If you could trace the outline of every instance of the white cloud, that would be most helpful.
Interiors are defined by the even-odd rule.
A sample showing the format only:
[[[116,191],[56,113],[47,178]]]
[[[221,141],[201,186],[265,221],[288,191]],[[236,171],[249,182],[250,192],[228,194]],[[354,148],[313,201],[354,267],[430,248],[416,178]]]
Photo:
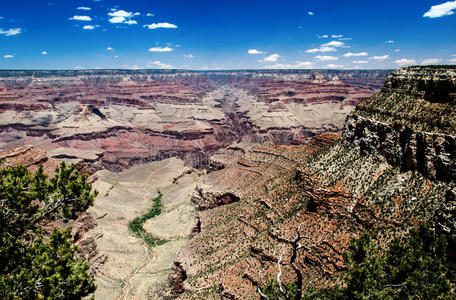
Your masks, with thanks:
[[[150,50],[148,51],[153,52],[168,52],[173,51],[173,48],[167,47],[153,47],[148,49]]]
[[[332,52],[337,50],[333,47],[331,47],[323,46],[323,47],[311,49],[306,50],[307,53],[326,52]]]
[[[345,67],[344,65],[330,64],[329,64],[325,67],[327,68],[334,69],[345,68]]]
[[[263,59],[262,62],[275,62],[279,59],[278,58],[282,57],[278,54],[273,54],[271,55],[270,55]]]
[[[249,49],[248,52],[248,54],[262,54],[265,53],[256,49]]]
[[[345,57],[362,56],[368,56],[368,53],[367,52],[363,52],[357,53],[347,52],[349,53],[345,53],[343,56]]]
[[[20,28],[12,28],[5,30],[4,30],[0,28],[0,34],[4,34],[6,36],[13,36],[21,33],[22,29]]]
[[[4,55],[5,60],[6,59],[10,58],[14,58],[14,55]]]
[[[426,12],[423,16],[423,17],[436,18],[441,17],[446,15],[450,15],[454,14],[454,10],[456,9],[456,1],[447,1],[447,2],[437,5],[432,6],[429,11]]]
[[[323,47],[340,47],[344,45],[344,43],[339,41],[331,41],[331,42],[321,45]]]
[[[385,55],[381,56],[375,56],[368,58],[371,60],[384,60],[390,57],[388,56],[390,55]]]
[[[342,35],[334,35],[334,34],[330,37],[335,38],[341,38],[344,36]]]
[[[456,63],[456,58],[451,58],[453,59],[449,59],[448,62],[452,63]]]
[[[317,59],[321,61],[329,61],[338,60],[338,58],[334,56],[328,56],[324,55],[324,56],[319,55],[315,57]]]
[[[394,62],[399,65],[407,65],[416,64],[416,60],[411,59],[407,59],[403,58],[404,59],[395,60]]]
[[[166,28],[174,29],[179,27],[178,26],[167,22],[162,22],[164,23],[156,23],[143,25],[143,27],[145,27],[149,29]]]
[[[325,35],[321,35],[321,36],[318,35],[317,37],[320,39],[324,38],[328,38],[329,37],[326,33]]]
[[[138,12],[134,13],[132,12],[128,12],[124,10],[118,10],[113,8],[109,14],[107,15],[112,17],[109,20],[110,23],[116,24],[121,23],[129,25],[137,24],[137,21],[130,19],[141,14]]]
[[[146,16],[148,17],[152,17],[155,16],[151,13],[147,13]]]
[[[400,49],[395,49],[394,52],[400,52]]]
[[[43,51],[42,50],[41,55],[46,55],[49,53],[47,51]]]
[[[128,12],[124,10],[117,10],[115,9],[111,12],[107,14],[112,17],[117,17],[130,18],[134,16],[135,15],[131,12]]]
[[[109,19],[109,22],[114,24],[121,23],[122,23],[126,21],[127,20],[123,17],[117,16],[119,17],[113,17]]]
[[[312,62],[305,61],[303,62],[297,61],[296,64],[292,65],[293,64],[282,64],[268,65],[263,68],[267,69],[310,69],[314,67]]]
[[[394,40],[387,40],[389,41],[385,41],[384,43],[389,44],[393,44],[394,42]]]
[[[191,59],[195,58],[195,56],[191,54],[185,54],[183,55],[184,59]]]
[[[84,16],[76,15],[70,18],[69,19],[69,20],[84,21],[92,21],[92,18],[89,16]]]
[[[352,61],[352,63],[357,64],[365,64],[369,62],[366,60],[359,60],[357,61]]]
[[[115,49],[111,47],[107,47],[106,50],[109,51],[114,51]]]
[[[426,65],[437,64],[441,62],[443,60],[441,59],[434,58],[431,58],[427,59],[423,59],[421,62],[422,65]]]
[[[100,27],[100,25],[87,25],[83,26],[83,29],[86,30],[94,30],[96,28]]]
[[[163,63],[159,61],[154,61],[149,63],[148,67],[152,67],[153,64],[156,67],[163,69],[168,69],[175,68],[172,65]]]
[[[122,23],[130,25],[137,24],[138,24],[137,21],[133,20],[128,20]]]
[[[313,16],[314,14],[314,12],[310,11],[309,10],[308,15]]]
[[[89,7],[80,7],[76,8],[79,10],[83,10],[88,11],[93,10]]]

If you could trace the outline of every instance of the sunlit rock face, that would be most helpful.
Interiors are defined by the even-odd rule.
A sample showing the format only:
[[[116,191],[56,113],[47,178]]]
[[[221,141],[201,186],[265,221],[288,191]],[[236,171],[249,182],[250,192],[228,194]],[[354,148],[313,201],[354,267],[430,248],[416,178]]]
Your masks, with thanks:
[[[456,69],[449,67],[410,67],[394,71],[388,78],[382,91],[358,106],[346,119],[343,137],[345,141],[360,148],[364,152],[377,154],[393,165],[399,165],[406,170],[416,170],[431,179],[436,179],[444,181],[456,181]]]
[[[194,167],[201,168],[209,165],[211,154],[234,143],[249,143],[298,144],[305,142],[312,136],[325,132],[341,132],[346,115],[361,101],[369,97],[380,88],[389,72],[385,71],[325,71],[295,70],[273,71],[193,72],[165,70],[93,70],[89,71],[0,71],[0,150],[31,144],[45,149],[51,157],[89,163],[94,170],[105,168],[118,171],[139,163],[160,160],[170,157],[179,157]]]

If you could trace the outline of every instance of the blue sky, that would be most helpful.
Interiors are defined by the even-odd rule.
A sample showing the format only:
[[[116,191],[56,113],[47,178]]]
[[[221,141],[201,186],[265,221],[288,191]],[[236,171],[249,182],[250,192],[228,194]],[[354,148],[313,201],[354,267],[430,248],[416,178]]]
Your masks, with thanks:
[[[456,64],[456,1],[423,1],[419,0],[373,1],[329,1],[213,0],[119,1],[103,0],[2,0],[0,4],[0,69],[156,68],[212,69],[315,68],[395,68],[412,64]]]

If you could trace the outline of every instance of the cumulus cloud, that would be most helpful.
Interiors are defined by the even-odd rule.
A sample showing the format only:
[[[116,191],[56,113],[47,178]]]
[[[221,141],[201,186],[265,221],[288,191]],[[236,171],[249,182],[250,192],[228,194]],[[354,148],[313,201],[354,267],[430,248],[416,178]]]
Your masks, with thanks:
[[[385,55],[381,56],[375,56],[368,58],[371,60],[384,60],[390,57],[388,56],[390,55]]]
[[[335,38],[341,38],[344,36],[342,35],[334,35],[334,34],[330,37]]]
[[[437,64],[441,62],[442,61],[441,59],[433,58],[428,58],[430,59],[425,59],[421,61],[421,64],[424,65],[428,65]]]
[[[447,2],[437,5],[431,6],[430,10],[423,14],[423,17],[434,18],[436,18],[448,15],[453,15],[456,8],[456,1],[447,1]]]
[[[106,50],[109,51],[114,51],[115,49],[111,47],[107,47]]]
[[[126,20],[126,21],[122,23],[130,25],[137,24],[138,24],[137,21],[133,20]]]
[[[191,59],[195,58],[195,56],[191,54],[183,54],[184,59]]]
[[[320,39],[324,38],[328,38],[329,36],[326,34],[320,36],[320,35],[316,36]]]
[[[76,15],[70,18],[69,19],[69,20],[84,21],[92,21],[92,18],[90,16],[86,16]]]
[[[155,16],[151,13],[147,13],[146,16],[148,17],[152,17]]]
[[[168,52],[173,51],[173,48],[167,47],[153,47],[148,49],[150,50],[148,51],[153,52]]]
[[[393,44],[394,42],[394,40],[387,40],[389,41],[385,41],[384,43],[389,44]]]
[[[321,61],[329,61],[338,60],[338,58],[334,56],[319,55],[315,57],[317,59]]]
[[[326,68],[335,69],[345,68],[345,67],[344,65],[332,64],[328,64],[326,67]]]
[[[42,50],[41,55],[46,55],[49,53],[47,51],[43,51]]]
[[[399,65],[407,65],[416,64],[416,60],[403,58],[404,59],[395,60],[394,62]]]
[[[87,25],[83,26],[83,29],[86,30],[94,30],[96,28],[100,27],[100,25]]]
[[[322,46],[322,47],[310,49],[306,50],[307,53],[326,52],[332,52],[337,50],[333,47]]]
[[[121,23],[122,24],[132,25],[138,23],[134,20],[130,20],[134,17],[140,15],[139,11],[135,13],[131,12],[128,12],[124,10],[111,9],[111,12],[107,15],[111,17],[109,20],[110,23],[117,24]]]
[[[268,65],[263,68],[267,69],[310,69],[314,67],[312,62],[306,61],[303,62],[297,61],[296,64],[282,64]]]
[[[451,58],[453,59],[449,59],[448,62],[452,63],[456,63],[456,58]]]
[[[366,60],[359,60],[357,61],[352,61],[352,63],[357,64],[365,64],[369,62]]]
[[[152,61],[154,62],[150,62],[150,65],[149,63],[148,67],[152,67],[153,66],[157,67],[161,69],[170,69],[175,68],[172,65],[163,63],[159,61]]]
[[[344,43],[339,41],[331,41],[331,42],[324,44],[320,45],[323,47],[340,47],[344,45]]]
[[[271,55],[270,55],[263,59],[262,62],[275,62],[279,59],[278,58],[282,57],[278,54],[273,54]]]
[[[4,57],[5,59],[14,58],[14,55],[12,55],[6,54],[8,55],[4,55]]]
[[[143,27],[145,27],[149,29],[165,28],[174,29],[179,27],[177,25],[166,22],[161,22],[163,23],[156,23],[143,25]]]
[[[12,36],[20,34],[22,30],[21,28],[12,28],[5,30],[4,30],[0,28],[0,34],[2,34],[6,36]]]
[[[314,12],[310,11],[309,10],[308,15],[313,16],[314,14]]]
[[[248,52],[248,54],[262,54],[265,53],[256,49],[249,49]]]
[[[367,52],[363,52],[357,53],[347,52],[349,53],[346,53],[342,56],[347,57],[352,57],[356,56],[354,57],[361,56],[368,56],[368,53]]]
[[[80,7],[76,8],[79,10],[83,10],[88,11],[93,10],[89,7]]]

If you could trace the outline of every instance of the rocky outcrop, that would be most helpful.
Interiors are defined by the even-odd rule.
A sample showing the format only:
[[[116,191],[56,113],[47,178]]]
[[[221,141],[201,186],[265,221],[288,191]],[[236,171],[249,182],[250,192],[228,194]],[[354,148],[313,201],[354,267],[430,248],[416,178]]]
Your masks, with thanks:
[[[205,210],[239,201],[241,199],[237,196],[235,192],[219,191],[213,190],[207,186],[203,187],[201,186],[197,186],[194,192],[192,197],[192,201],[196,206],[198,210]]]
[[[355,115],[349,115],[346,120],[343,136],[344,141],[356,146],[364,153],[377,154],[383,157],[390,163],[394,165],[399,165],[405,170],[418,171],[431,179],[436,179],[446,181],[456,181],[456,136],[452,135],[434,133],[419,131],[418,132],[400,124],[389,124],[368,119]]]
[[[429,178],[445,181],[456,181],[456,133],[453,128],[448,128],[444,125],[440,126],[430,125],[430,120],[454,122],[454,115],[451,111],[456,108],[454,97],[456,89],[456,71],[452,69],[415,68],[397,70],[391,74],[381,92],[368,101],[377,103],[386,98],[388,102],[396,102],[396,105],[403,105],[407,106],[414,101],[422,101],[424,106],[430,103],[438,103],[446,106],[448,110],[439,115],[434,115],[430,109],[416,107],[413,111],[422,111],[417,116],[413,116],[409,110],[398,112],[391,111],[386,108],[377,108],[372,103],[362,104],[353,111],[347,118],[344,125],[343,140],[348,143],[356,146],[363,152],[378,155],[385,158],[390,164],[401,166],[405,170],[418,171]],[[407,94],[407,99],[401,99],[403,93]],[[376,114],[365,113],[376,109]],[[418,130],[421,128],[428,128],[432,131]]]

